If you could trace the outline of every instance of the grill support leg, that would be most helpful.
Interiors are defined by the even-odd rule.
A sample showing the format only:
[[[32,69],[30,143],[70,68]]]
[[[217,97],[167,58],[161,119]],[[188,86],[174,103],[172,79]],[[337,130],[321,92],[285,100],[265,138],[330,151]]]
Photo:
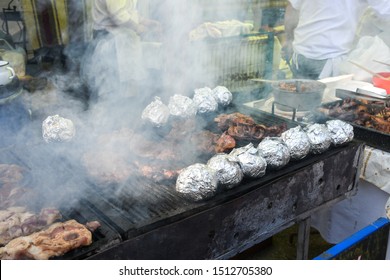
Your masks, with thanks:
[[[310,216],[305,219],[300,221],[298,224],[299,228],[298,229],[297,252],[297,260],[307,260],[308,258],[309,244],[310,236],[311,218]]]

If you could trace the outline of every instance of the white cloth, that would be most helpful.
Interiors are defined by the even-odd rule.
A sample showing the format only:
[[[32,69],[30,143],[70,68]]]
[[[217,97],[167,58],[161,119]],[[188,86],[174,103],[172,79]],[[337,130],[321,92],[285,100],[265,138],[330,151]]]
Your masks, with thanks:
[[[207,22],[203,23],[191,31],[190,30],[189,37],[190,41],[195,41],[204,39],[208,37],[215,38],[228,37],[233,36],[237,36],[241,34],[246,34],[250,33],[253,29],[253,24],[249,23],[245,23],[237,20],[227,20],[229,21]]]
[[[146,70],[143,61],[143,54],[140,36],[126,24],[130,21],[137,24],[139,19],[138,12],[136,8],[137,0],[95,0],[92,12],[95,30],[103,30],[107,31],[107,35],[101,35],[93,41],[87,55],[85,55],[84,62],[82,68],[82,74],[93,91],[99,98],[115,91],[115,95],[132,96],[137,94],[135,87],[130,87],[130,85],[146,80]]]
[[[359,20],[369,4],[375,12],[382,16],[390,16],[390,1],[386,0],[340,0],[334,1],[312,0],[289,0],[294,9],[299,10],[300,15],[298,25],[295,29],[293,47],[295,52],[311,59],[321,60],[335,58],[347,54],[352,48]]]
[[[131,20],[136,24],[140,23],[139,22],[139,15],[137,9],[137,0],[94,0],[94,5],[92,11],[92,17],[94,25],[94,30],[109,30],[115,28],[124,24]]]
[[[336,77],[340,75],[340,65],[347,59],[347,55],[343,55],[341,56],[327,59],[327,61],[324,66],[319,76],[319,79],[322,79],[328,77]]]
[[[312,226],[318,230],[323,238],[329,243],[336,244],[342,241],[348,237],[372,223],[381,217],[386,217],[386,213],[385,206],[390,197],[388,193],[383,191],[376,186],[363,180],[360,180],[358,186],[358,191],[356,195],[346,199],[328,208],[318,211],[312,215]]]
[[[361,178],[368,182],[369,182],[376,186],[382,190],[390,194],[390,153],[367,146],[364,151],[364,155],[363,164],[361,172]]]

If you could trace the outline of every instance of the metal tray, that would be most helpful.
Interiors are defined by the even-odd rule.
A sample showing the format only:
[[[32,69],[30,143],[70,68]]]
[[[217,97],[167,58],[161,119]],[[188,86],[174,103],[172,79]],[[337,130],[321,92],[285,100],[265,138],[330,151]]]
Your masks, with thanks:
[[[390,135],[371,128],[364,127],[351,122],[345,121],[350,124],[354,127],[354,138],[360,141],[364,142],[369,146],[388,152],[390,152]],[[317,110],[314,114],[315,121],[320,123],[324,123],[328,120],[338,119],[327,115],[318,111]],[[321,108],[328,108],[336,105],[342,102],[341,100],[331,102],[322,104]]]

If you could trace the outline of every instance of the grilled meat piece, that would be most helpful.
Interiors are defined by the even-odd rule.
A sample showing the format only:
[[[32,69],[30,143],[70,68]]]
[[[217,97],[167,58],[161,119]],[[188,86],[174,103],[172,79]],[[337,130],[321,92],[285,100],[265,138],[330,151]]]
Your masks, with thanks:
[[[25,171],[22,167],[15,164],[0,164],[0,186],[1,184],[12,183],[17,183],[21,182],[24,178],[24,171]]]
[[[49,208],[42,209],[39,215],[29,212],[23,207],[12,207],[5,210],[0,210],[0,245],[6,244],[13,239],[21,236],[25,236],[43,229],[45,227],[53,223],[57,220],[61,218],[61,214],[57,209]]]
[[[328,108],[320,108],[319,111],[324,114],[336,118],[362,126],[368,128],[374,129],[378,131],[390,134],[390,108],[383,103],[379,104],[377,102],[362,100],[344,99],[341,103],[337,103],[327,109]]]
[[[252,139],[259,140],[263,139],[266,132],[265,126],[261,125],[243,125],[239,124],[237,125],[233,125],[228,128],[228,134],[238,139]]]
[[[225,132],[218,138],[218,139],[215,146],[215,152],[218,153],[230,152],[232,149],[236,147],[236,142],[234,138]]]
[[[227,130],[228,134],[237,140],[258,141],[262,140],[266,136],[274,137],[279,136],[288,128],[286,124],[277,125],[269,127],[261,124],[257,124],[254,119],[249,116],[239,113],[234,113],[232,114],[223,114],[218,116],[215,120],[218,124],[219,128],[225,131]]]
[[[143,164],[137,161],[135,163],[136,167],[137,166],[139,174],[142,176],[151,180],[154,182],[159,183],[166,181],[172,181],[176,179],[180,171],[180,169],[168,169],[166,168],[170,165],[167,163],[164,164],[160,162],[155,162],[147,164]]]
[[[207,155],[211,155],[215,153],[215,145],[218,141],[219,137],[219,135],[207,130],[205,130],[195,134],[191,136],[190,142],[192,145],[199,153]]]
[[[287,130],[287,125],[286,123],[282,123],[282,124],[266,127],[265,128],[266,132],[265,137],[277,137],[281,136],[282,133]]]
[[[60,222],[53,224],[46,229],[32,234],[28,236],[19,237],[11,241],[4,247],[0,247],[0,259],[4,260],[7,259],[34,259],[45,260],[57,256],[61,256],[66,253],[77,248],[90,245],[92,242],[92,233],[86,226],[81,224],[74,220],[70,220],[65,222]]]
[[[238,112],[230,114],[222,114],[218,116],[213,120],[218,123],[218,127],[223,131],[227,130],[230,126],[235,125],[254,125],[256,124],[252,117],[243,114]]]
[[[20,205],[26,205],[26,204],[29,199],[31,200],[33,195],[31,193],[28,189],[19,186],[12,183],[5,183],[7,184],[3,184],[0,188],[0,209],[4,209],[10,207]]]

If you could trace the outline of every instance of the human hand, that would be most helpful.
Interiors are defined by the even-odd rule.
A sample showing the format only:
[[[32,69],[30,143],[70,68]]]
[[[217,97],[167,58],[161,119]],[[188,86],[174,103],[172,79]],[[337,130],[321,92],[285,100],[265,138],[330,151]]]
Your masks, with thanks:
[[[293,53],[293,49],[292,44],[291,42],[287,42],[282,46],[281,53],[281,57],[286,61],[290,61],[292,57]]]

